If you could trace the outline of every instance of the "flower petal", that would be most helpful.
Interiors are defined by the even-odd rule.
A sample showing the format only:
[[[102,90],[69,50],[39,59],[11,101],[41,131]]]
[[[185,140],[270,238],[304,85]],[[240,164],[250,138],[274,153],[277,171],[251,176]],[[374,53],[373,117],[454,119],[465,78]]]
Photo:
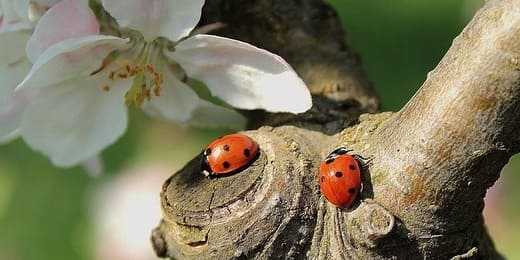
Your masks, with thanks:
[[[246,118],[236,111],[234,110],[219,106],[209,102],[202,99],[199,99],[195,108],[191,114],[191,118],[184,123],[190,126],[203,127],[223,127],[233,129],[244,129],[247,122]]]
[[[24,80],[18,87],[19,89],[28,88],[39,88],[51,85],[77,77],[79,75],[86,76],[99,69],[104,58],[112,51],[123,48],[127,42],[127,40],[111,36],[95,35],[78,38],[67,39],[52,46],[39,56]]]
[[[28,10],[30,2],[29,0],[0,0],[0,6],[2,10],[2,18],[0,22],[0,25],[7,24],[20,23],[24,23],[29,21],[28,16]]]
[[[52,6],[61,0],[34,0],[31,2],[35,2],[39,5],[38,6],[48,7]],[[82,1],[89,1],[87,0],[79,0]]]
[[[30,67],[30,63],[26,60],[23,60],[15,64],[0,64],[0,104],[4,104],[10,99],[13,94],[13,91],[17,85],[21,82],[26,73]],[[2,109],[0,106],[0,112]]]
[[[121,80],[114,81],[111,91],[105,92],[100,88],[94,87],[101,84],[102,78],[83,77],[63,82],[47,88],[37,96],[26,109],[22,122],[22,136],[28,145],[37,151],[41,152],[49,157],[55,165],[62,167],[69,167],[85,161],[98,154],[103,149],[114,142],[124,133],[127,124],[126,107],[123,101],[123,97],[129,82]]]
[[[30,36],[30,32],[20,29],[21,30],[6,31],[4,30],[0,31],[0,45],[2,49],[0,53],[0,64],[7,65],[19,62],[25,60],[26,58],[24,49],[19,46],[25,46]]]
[[[188,38],[177,45],[174,52],[166,52],[167,55],[180,64],[189,76],[203,81],[213,94],[235,107],[247,109],[263,109],[273,112],[285,112],[300,113],[309,109],[312,103],[310,94],[304,82],[282,58],[265,50],[257,48],[249,44],[231,39],[216,36],[199,34]]]
[[[10,95],[8,100],[3,103],[0,103],[0,143],[6,143],[17,137],[18,137],[23,113],[25,109],[31,100],[32,96],[26,91],[16,91]]]
[[[176,41],[183,37],[187,36],[191,30],[195,27],[201,16],[201,10],[205,0],[128,0],[124,1],[114,0],[102,0],[104,8],[116,19],[120,26],[127,27],[140,31],[143,35],[146,41],[150,41],[160,36],[166,37],[173,41]]]
[[[26,50],[28,58],[34,63],[38,56],[51,46],[56,43],[66,39],[86,36],[99,34],[100,26],[92,12],[85,1],[73,0],[63,0],[52,7],[41,17],[34,30],[33,34],[27,43]]]
[[[160,118],[194,126],[228,127],[233,128],[242,128],[245,124],[245,118],[233,110],[220,107],[199,98],[195,92],[187,85],[178,80],[168,69],[165,64],[160,61],[154,62],[162,68],[164,83],[160,96],[153,96],[149,102],[143,102],[143,108],[149,115]]]
[[[30,99],[28,95],[19,91],[13,92],[14,89],[24,76],[30,67],[28,60],[23,60],[13,64],[8,65],[4,64],[0,65],[0,143],[8,142],[17,136],[18,131],[23,113],[25,107]]]

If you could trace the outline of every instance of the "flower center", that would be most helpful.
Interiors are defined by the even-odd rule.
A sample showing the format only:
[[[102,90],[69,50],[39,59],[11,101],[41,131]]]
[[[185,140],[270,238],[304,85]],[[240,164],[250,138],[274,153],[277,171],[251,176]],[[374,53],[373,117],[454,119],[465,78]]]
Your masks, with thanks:
[[[115,70],[109,71],[108,76],[110,80],[133,78],[133,82],[131,88],[125,93],[125,104],[129,105],[134,102],[139,108],[144,100],[150,101],[153,96],[160,97],[163,81],[161,72],[157,70],[152,63],[138,64],[133,64],[128,60],[126,61],[119,62],[119,68]],[[110,85],[103,86],[103,90],[108,91],[110,90]]]
[[[103,91],[109,91],[116,80],[125,80],[133,77],[131,88],[125,94],[125,104],[129,105],[133,103],[139,108],[145,100],[150,101],[153,96],[160,96],[163,83],[162,72],[155,67],[153,62],[157,62],[161,54],[161,46],[155,42],[148,43],[141,41],[131,48],[122,52],[117,52],[109,54],[103,61],[101,67],[90,74],[93,75],[103,71],[110,63],[115,64],[115,66],[110,66],[110,70],[106,70],[106,75],[110,82],[102,86]]]
[[[124,50],[116,50],[106,56],[103,60],[101,66],[97,69],[90,73],[91,76],[100,73],[105,73],[108,80],[108,84],[104,84],[101,88],[105,91],[109,91],[116,80],[125,80],[132,79],[132,83],[130,88],[125,94],[125,104],[129,105],[133,103],[139,108],[144,101],[149,101],[154,97],[160,97],[163,86],[163,73],[173,73],[171,74],[185,84],[188,80],[187,74],[179,64],[174,61],[167,58],[163,52],[164,49],[171,49],[172,43],[166,39],[162,38],[158,38],[150,42],[144,41],[141,36],[130,35],[134,40],[134,45],[128,49]]]

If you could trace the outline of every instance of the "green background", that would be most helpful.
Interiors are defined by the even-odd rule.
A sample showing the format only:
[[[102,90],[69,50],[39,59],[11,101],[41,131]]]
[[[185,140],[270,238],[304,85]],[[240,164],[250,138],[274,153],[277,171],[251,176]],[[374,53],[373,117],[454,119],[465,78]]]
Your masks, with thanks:
[[[92,191],[110,181],[124,169],[133,165],[156,163],[170,167],[172,172],[182,167],[183,163],[197,154],[206,143],[227,130],[184,129],[169,123],[150,119],[137,110],[131,109],[129,131],[115,144],[102,153],[106,166],[106,174],[97,178],[88,177],[81,168],[61,169],[53,167],[48,159],[32,151],[20,140],[0,147],[0,259],[93,259],[95,240],[90,202]],[[330,0],[341,16],[349,41],[360,54],[363,60],[363,65],[383,100],[385,110],[398,111],[425,80],[426,73],[434,68],[454,40],[482,2],[471,0],[462,1],[444,0],[433,1],[411,0],[378,1],[372,0],[360,1]],[[508,259],[520,258],[520,248],[517,241],[520,237],[519,205],[520,189],[514,189],[514,183],[520,183],[520,160],[515,157],[504,170],[498,186],[486,212],[486,221],[498,248]]]

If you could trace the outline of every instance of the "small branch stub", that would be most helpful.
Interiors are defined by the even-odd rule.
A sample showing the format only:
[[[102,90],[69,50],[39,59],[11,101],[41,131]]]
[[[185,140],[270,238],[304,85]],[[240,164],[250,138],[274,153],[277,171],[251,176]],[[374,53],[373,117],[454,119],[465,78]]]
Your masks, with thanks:
[[[368,239],[377,242],[377,240],[388,235],[394,227],[395,223],[395,217],[387,210],[378,204],[368,202],[368,204],[365,208],[366,219],[365,220],[365,226]]]

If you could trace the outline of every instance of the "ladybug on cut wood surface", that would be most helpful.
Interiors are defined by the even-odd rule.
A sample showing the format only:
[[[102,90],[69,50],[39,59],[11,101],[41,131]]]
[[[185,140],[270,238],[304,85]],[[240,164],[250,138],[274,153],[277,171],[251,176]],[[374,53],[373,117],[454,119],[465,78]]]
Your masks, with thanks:
[[[251,164],[257,157],[259,153],[259,146],[253,139],[246,135],[238,133],[228,134],[216,139],[209,144],[202,153],[201,164],[201,173],[209,177],[223,176],[238,172]]]
[[[336,206],[344,208],[349,208],[357,198],[362,188],[361,172],[362,168],[366,167],[366,159],[356,154],[349,155],[348,152],[353,150],[348,150],[344,147],[340,147],[331,152],[320,165],[318,180],[321,192],[329,202]]]

